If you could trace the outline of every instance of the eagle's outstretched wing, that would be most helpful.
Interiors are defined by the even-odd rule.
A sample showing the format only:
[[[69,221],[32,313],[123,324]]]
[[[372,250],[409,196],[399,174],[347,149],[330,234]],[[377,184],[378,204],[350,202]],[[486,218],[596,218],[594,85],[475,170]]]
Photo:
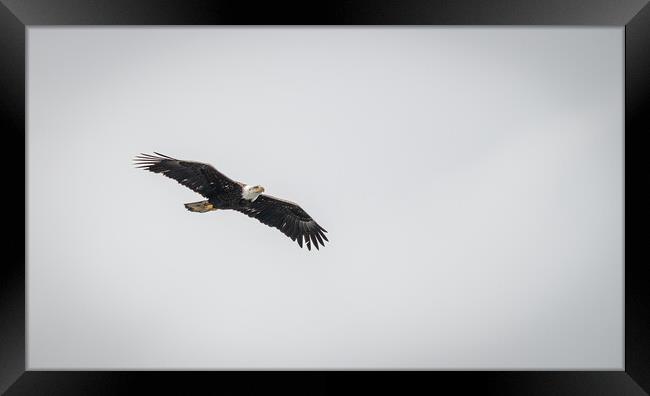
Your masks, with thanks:
[[[267,195],[261,194],[251,204],[246,207],[235,208],[234,209],[258,220],[262,223],[278,229],[293,240],[298,242],[299,246],[303,247],[303,238],[308,249],[311,250],[312,243],[319,250],[319,243],[324,246],[324,240],[327,241],[327,237],[323,234],[328,232],[318,224],[301,208],[295,203],[283,200]]]
[[[236,191],[241,191],[241,184],[224,175],[208,164],[197,162],[179,160],[159,153],[154,152],[155,155],[145,154],[141,154],[135,157],[134,162],[136,167],[148,170],[156,173],[160,173],[179,182],[179,183],[208,198],[212,198],[221,194]]]

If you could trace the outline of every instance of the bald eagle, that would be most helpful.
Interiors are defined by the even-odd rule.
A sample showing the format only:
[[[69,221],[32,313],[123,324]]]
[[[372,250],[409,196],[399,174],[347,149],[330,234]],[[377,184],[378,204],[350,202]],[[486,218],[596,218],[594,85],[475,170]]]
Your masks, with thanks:
[[[310,251],[312,244],[317,248],[329,239],[324,235],[327,231],[318,224],[299,206],[295,203],[263,194],[265,190],[262,186],[245,184],[231,179],[218,171],[211,165],[199,162],[180,160],[158,153],[154,152],[155,155],[141,154],[134,158],[134,166],[156,173],[161,173],[207,198],[207,200],[183,204],[189,211],[203,213],[220,209],[231,209],[245,214],[258,220],[262,223],[278,229],[294,241],[302,248],[303,241]]]

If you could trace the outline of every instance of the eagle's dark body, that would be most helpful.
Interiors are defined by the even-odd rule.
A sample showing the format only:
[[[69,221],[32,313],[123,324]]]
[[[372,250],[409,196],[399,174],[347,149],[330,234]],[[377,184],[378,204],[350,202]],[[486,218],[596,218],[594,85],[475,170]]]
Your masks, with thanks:
[[[185,204],[186,209],[195,212],[205,212],[221,209],[228,209],[235,210],[257,219],[262,223],[278,229],[302,247],[304,242],[310,251],[312,243],[317,249],[327,241],[325,234],[326,230],[319,225],[297,204],[260,193],[265,190],[258,186],[249,186],[229,178],[208,164],[197,162],[180,160],[157,153],[156,155],[142,154],[135,158],[135,163],[139,167],[156,173],[160,173],[177,181],[181,184],[204,196],[208,200]]]

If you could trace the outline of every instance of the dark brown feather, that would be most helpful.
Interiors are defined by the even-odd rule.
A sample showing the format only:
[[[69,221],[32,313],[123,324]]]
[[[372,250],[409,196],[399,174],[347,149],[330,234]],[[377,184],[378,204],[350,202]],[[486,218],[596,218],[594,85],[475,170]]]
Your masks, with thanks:
[[[304,211],[301,207],[294,203],[289,201],[279,199],[271,196],[262,194],[257,199],[246,206],[234,209],[256,219],[262,223],[272,227],[276,228],[303,247],[303,240],[308,249],[311,250],[312,245],[317,249],[325,244],[323,240],[327,240],[323,233],[327,231],[314,221],[312,217]]]
[[[135,157],[134,162],[136,167],[160,174],[173,179],[182,185],[191,189],[207,198],[217,198],[224,199],[223,195],[230,196],[237,200],[241,195],[241,184],[229,178],[210,165],[205,163],[179,160],[159,153],[154,153],[157,155],[141,154]]]

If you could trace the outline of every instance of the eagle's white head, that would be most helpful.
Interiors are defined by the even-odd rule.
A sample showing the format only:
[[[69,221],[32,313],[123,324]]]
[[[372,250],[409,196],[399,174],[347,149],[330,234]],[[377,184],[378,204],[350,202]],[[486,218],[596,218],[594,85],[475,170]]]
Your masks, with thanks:
[[[246,185],[242,188],[242,198],[247,200],[254,201],[256,200],[259,195],[265,191],[264,187],[257,185],[254,186]]]

